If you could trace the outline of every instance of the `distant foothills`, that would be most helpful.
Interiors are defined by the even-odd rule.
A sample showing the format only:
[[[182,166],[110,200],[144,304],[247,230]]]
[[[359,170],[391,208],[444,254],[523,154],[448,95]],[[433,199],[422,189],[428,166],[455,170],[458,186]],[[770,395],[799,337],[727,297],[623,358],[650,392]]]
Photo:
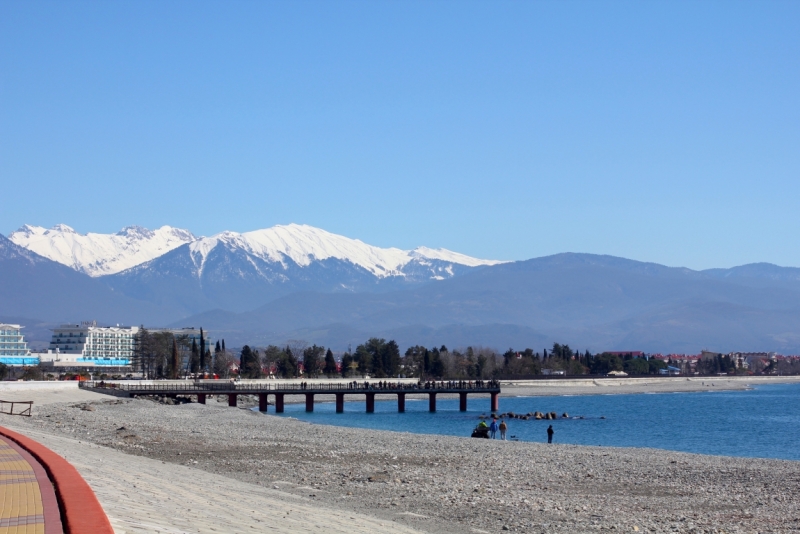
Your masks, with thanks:
[[[234,347],[286,347],[289,340],[299,340],[343,354],[371,339],[394,340],[402,354],[413,347],[454,347],[448,355],[491,348],[499,354],[508,347],[547,347],[566,339],[584,355],[635,349],[648,354],[698,354],[699,348],[710,348],[722,354],[768,353],[800,354],[800,269],[763,263],[699,271],[600,255],[569,253],[512,262],[474,258],[452,251],[421,246],[412,250],[376,247],[310,226],[291,224],[243,233],[223,232],[211,237],[198,237],[186,230],[166,226],[156,230],[130,226],[115,234],[80,234],[64,224],[48,229],[26,225],[6,237],[0,235],[0,322],[22,326],[32,347],[45,348],[59,324],[95,320],[100,324],[155,325],[165,330],[201,325]],[[545,353],[531,349],[543,366]]]

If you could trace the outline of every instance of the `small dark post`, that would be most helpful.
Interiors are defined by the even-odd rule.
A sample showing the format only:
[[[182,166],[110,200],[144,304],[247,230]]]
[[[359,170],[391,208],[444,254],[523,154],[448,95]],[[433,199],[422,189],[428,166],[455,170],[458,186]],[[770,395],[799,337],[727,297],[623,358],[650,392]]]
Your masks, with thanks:
[[[460,399],[460,411],[467,411],[467,393],[465,392],[461,392],[459,393]]]
[[[228,394],[229,400],[228,398],[229,403],[229,407],[236,407],[237,405],[237,394]]]
[[[275,396],[275,401],[276,413],[283,413],[284,411],[284,393],[276,393]]]
[[[436,393],[432,392],[430,393],[429,394],[429,411],[431,412],[435,412],[436,410]]]
[[[336,398],[336,413],[343,413],[344,409],[344,393],[337,393],[335,394]]]
[[[198,403],[202,404],[206,404],[206,394],[199,394],[198,393],[197,398]]]
[[[369,413],[374,413],[375,393],[367,392],[366,395],[366,412]]]
[[[405,393],[398,393],[398,412],[400,413],[404,413],[405,411]]]
[[[499,411],[499,393],[491,393],[491,412],[495,412]]]
[[[306,393],[306,412],[313,412],[314,410],[314,394],[312,393]]]
[[[268,395],[265,393],[259,393],[259,411],[262,412],[267,412],[268,410]]]

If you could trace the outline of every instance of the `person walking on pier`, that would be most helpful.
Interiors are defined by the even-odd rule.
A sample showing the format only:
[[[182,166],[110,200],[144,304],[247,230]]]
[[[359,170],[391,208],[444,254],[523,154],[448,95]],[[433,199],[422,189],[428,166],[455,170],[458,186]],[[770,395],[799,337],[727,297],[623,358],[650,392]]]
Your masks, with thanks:
[[[489,428],[490,432],[490,435],[491,439],[496,439],[496,435],[498,428],[498,424],[496,419],[493,419],[491,423]]]
[[[506,440],[507,426],[506,422],[502,419],[499,425],[500,437],[501,440]]]
[[[550,425],[547,430],[548,439],[548,443],[552,443],[553,436],[554,432],[552,425]]]

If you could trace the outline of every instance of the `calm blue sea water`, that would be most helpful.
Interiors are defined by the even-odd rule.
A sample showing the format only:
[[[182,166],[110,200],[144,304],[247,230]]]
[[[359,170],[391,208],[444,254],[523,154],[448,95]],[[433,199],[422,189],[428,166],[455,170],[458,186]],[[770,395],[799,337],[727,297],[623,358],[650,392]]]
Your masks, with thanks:
[[[546,427],[553,423],[556,443],[630,447],[648,447],[706,454],[800,460],[800,384],[758,386],[750,391],[718,391],[690,393],[528,397],[500,397],[500,412],[526,413],[535,411],[564,413],[585,418],[550,421],[520,420],[509,420],[509,435],[515,435],[522,441],[546,442]],[[376,402],[375,413],[365,414],[365,403],[355,396],[345,403],[345,413],[336,415],[334,403],[317,403],[313,413],[306,413],[300,404],[286,405],[284,416],[320,424],[468,437],[482,414],[489,414],[489,398],[469,398],[469,412],[458,412],[458,400],[437,399],[437,413],[428,413],[428,400],[406,400],[406,413],[396,413],[396,401]]]

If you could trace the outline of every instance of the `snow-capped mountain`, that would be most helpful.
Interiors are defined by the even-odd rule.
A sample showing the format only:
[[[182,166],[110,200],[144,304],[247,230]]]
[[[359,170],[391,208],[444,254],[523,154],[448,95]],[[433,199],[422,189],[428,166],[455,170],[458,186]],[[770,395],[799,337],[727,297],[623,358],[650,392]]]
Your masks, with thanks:
[[[473,269],[500,262],[477,259],[441,249],[420,248],[408,251],[395,248],[381,248],[305,225],[290,224],[246,233],[224,232],[211,237],[198,239],[150,261],[103,279],[117,290],[127,295],[167,303],[179,302],[186,310],[219,308],[240,311],[254,308],[280,296],[299,291],[336,292],[382,292],[400,289],[426,282],[451,278]]]
[[[196,238],[190,231],[166,226],[153,230],[135,226],[126,227],[116,234],[78,233],[67,225],[60,224],[48,229],[37,226],[25,225],[8,236],[11,241],[40,255],[94,277],[116,274],[158,258],[184,245],[189,244],[189,254],[195,267],[195,276],[201,277],[209,255],[220,247],[239,251],[252,258],[271,264],[278,263],[286,270],[290,264],[306,268],[314,262],[332,259],[341,260],[363,268],[378,278],[408,275],[411,270],[420,275],[420,267],[429,267],[430,279],[444,279],[453,275],[451,264],[468,267],[497,264],[501,262],[478,259],[443,249],[418,248],[408,251],[395,248],[381,248],[306,225],[289,224],[243,233],[225,231],[211,237]]]
[[[280,296],[299,291],[342,292],[384,292],[432,281],[448,279],[479,267],[493,265],[501,262],[474,258],[447,250],[422,247],[411,250],[382,248],[306,225],[289,224],[243,233],[226,231],[210,237],[196,237],[188,231],[165,226],[153,231],[139,227],[128,227],[116,234],[80,234],[64,224],[48,229],[26,225],[9,236],[11,241],[40,255],[101,280],[104,284],[129,297],[158,303],[164,306],[178,305],[186,314],[216,308],[240,311],[253,308]]]
[[[59,224],[49,229],[37,226],[25,225],[9,235],[9,239],[16,244],[47,258],[94,277],[114,274],[158,257],[196,239],[189,231],[168,226],[153,230],[135,226],[126,227],[116,234],[78,233],[67,225]]]
[[[132,324],[146,320],[161,323],[171,320],[181,311],[175,306],[149,303],[122,295],[97,278],[93,278],[22,247],[0,234],[0,316],[6,316],[0,322],[4,322],[11,318],[29,318],[44,317],[46,322],[54,323],[97,318],[108,323],[121,323]],[[28,326],[32,322],[12,320]]]
[[[288,224],[244,233],[224,232],[208,238],[200,238],[189,245],[190,255],[197,269],[197,275],[201,276],[209,255],[220,245],[232,250],[238,250],[268,263],[278,263],[286,269],[290,263],[300,267],[308,267],[312,262],[333,259],[349,262],[366,270],[378,278],[406,275],[403,268],[412,263],[431,266],[431,278],[444,278],[452,276],[443,265],[440,271],[433,266],[434,262],[474,267],[502,263],[498,261],[478,259],[446,250],[421,247],[408,251],[395,248],[380,248],[366,244],[359,240],[349,238],[306,225]]]

